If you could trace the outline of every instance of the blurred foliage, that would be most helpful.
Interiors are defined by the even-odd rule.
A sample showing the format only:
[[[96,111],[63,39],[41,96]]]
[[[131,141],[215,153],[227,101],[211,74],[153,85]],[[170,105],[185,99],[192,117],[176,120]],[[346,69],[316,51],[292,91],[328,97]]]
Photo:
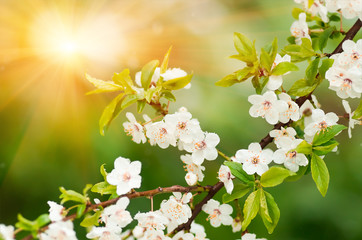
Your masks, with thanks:
[[[171,105],[171,113],[183,105],[200,121],[203,130],[218,133],[221,139],[219,146],[222,151],[231,156],[239,149],[247,147],[250,142],[258,142],[272,128],[262,119],[254,119],[249,116],[247,96],[254,93],[250,82],[236,85],[230,88],[218,88],[213,84],[227,74],[241,68],[240,62],[226,58],[234,53],[232,32],[240,32],[252,39],[257,39],[257,49],[277,37],[280,49],[286,42],[293,19],[291,13],[294,3],[290,0],[275,1],[271,0],[243,1],[230,0],[178,1],[122,1],[118,4],[113,1],[86,1],[76,4],[71,1],[63,1],[69,5],[56,5],[55,1],[17,1],[3,0],[0,9],[0,32],[3,40],[0,44],[0,130],[0,223],[15,224],[18,212],[30,220],[48,211],[47,200],[59,201],[59,186],[80,191],[88,182],[93,184],[102,180],[98,167],[104,163],[108,171],[113,168],[113,161],[119,156],[141,161],[143,182],[140,191],[176,184],[185,185],[182,163],[179,158],[180,152],[173,147],[165,150],[147,145],[136,145],[124,132],[120,124],[126,120],[122,113],[113,123],[103,137],[98,132],[98,120],[105,106],[115,96],[84,95],[93,88],[83,77],[85,71],[102,79],[109,79],[113,73],[129,67],[132,75],[151,59],[161,59],[169,46],[174,45],[169,65],[195,72],[190,90],[181,90],[176,95],[178,102]],[[269,236],[259,216],[250,226],[250,231],[268,239],[362,239],[362,207],[361,140],[362,129],[357,127],[353,132],[354,138],[349,140],[346,132],[337,137],[341,143],[337,153],[328,155],[326,160],[331,177],[328,193],[324,199],[319,193],[310,175],[297,182],[285,183],[270,191],[282,212],[279,223],[273,234]],[[28,45],[23,33],[28,31],[26,22],[31,20],[39,9],[69,6],[66,10],[75,15],[79,12],[96,11],[116,14],[125,13],[124,4],[135,18],[124,32],[124,36],[128,41],[127,52],[111,63],[93,62],[83,58],[77,67],[71,64],[55,65],[48,64],[48,60],[27,52]],[[333,111],[342,116],[343,110],[340,99],[328,89],[327,83],[322,83],[315,93],[326,112]],[[213,228],[206,220],[206,214],[201,213],[196,222],[206,225],[209,239],[235,239],[238,235],[232,233],[230,227]],[[217,170],[222,159],[206,163],[207,170],[204,183],[214,184]],[[135,199],[130,204],[130,213],[149,210],[149,199]],[[300,79],[304,72],[288,75],[285,79]],[[160,194],[155,199],[156,207],[165,196]],[[78,235],[78,239],[86,239],[82,229]],[[345,28],[351,27],[351,21],[344,21]],[[331,52],[331,40],[324,51]],[[351,100],[352,108],[356,108],[358,103]],[[224,192],[220,192],[216,197],[220,200]],[[131,107],[132,112],[136,112],[136,107]],[[146,13],[151,17],[143,17]]]

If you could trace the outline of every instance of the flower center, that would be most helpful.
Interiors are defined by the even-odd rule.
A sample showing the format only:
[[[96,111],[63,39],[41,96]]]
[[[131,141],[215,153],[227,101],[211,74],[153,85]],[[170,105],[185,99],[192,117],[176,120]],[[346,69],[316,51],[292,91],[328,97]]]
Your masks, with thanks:
[[[295,158],[297,154],[297,152],[295,151],[291,151],[293,152],[289,152],[288,155],[289,158]]]
[[[160,135],[163,135],[167,134],[167,130],[165,128],[161,128],[159,132],[160,132]]]
[[[352,59],[356,60],[360,58],[359,54],[357,52],[353,52],[352,55]]]
[[[318,124],[318,128],[323,131],[328,127],[328,124],[324,121],[323,121]]]
[[[260,160],[258,156],[254,156],[253,158],[252,156],[251,163],[256,165],[257,164],[258,164]]]
[[[202,150],[206,148],[206,142],[205,141],[201,141],[195,144],[195,148],[198,150]]]
[[[345,78],[343,81],[343,86],[346,87],[350,87],[352,83],[352,80],[348,78]]]
[[[267,110],[271,108],[272,104],[271,102],[266,100],[267,101],[264,101],[262,105],[264,106],[264,110]]]
[[[187,125],[186,122],[180,122],[177,124],[177,128],[183,130],[185,129]]]
[[[134,123],[134,127],[137,132],[140,131],[140,128],[135,124]]]
[[[122,178],[124,182],[128,182],[131,178],[131,177],[130,173],[127,172],[123,174]]]

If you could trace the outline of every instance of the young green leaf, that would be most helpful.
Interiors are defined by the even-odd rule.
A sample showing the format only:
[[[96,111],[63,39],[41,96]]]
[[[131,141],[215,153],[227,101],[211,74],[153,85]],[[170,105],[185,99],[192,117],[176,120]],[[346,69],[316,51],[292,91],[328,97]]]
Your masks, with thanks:
[[[287,177],[284,181],[285,182],[291,182],[299,180],[300,178],[304,176],[308,168],[308,166],[300,166],[298,172],[296,172],[296,174],[292,176]]]
[[[305,79],[300,79],[295,82],[289,90],[288,93],[289,95],[300,96],[305,96],[312,92],[317,86],[317,84],[310,86]]]
[[[315,134],[313,141],[313,147],[316,146],[322,145],[322,144],[327,142],[332,139],[332,138],[338,134],[343,130],[347,128],[346,126],[342,125],[334,125],[332,126],[331,126],[326,129],[322,130],[319,132]]]
[[[262,67],[263,68],[268,71],[269,73],[273,62],[273,61],[271,57],[264,49],[263,47],[261,50],[260,59],[260,63]]]
[[[172,47],[171,45],[170,47],[165,55],[162,63],[160,67],[160,73],[162,74],[166,72],[168,66],[169,58]]]
[[[271,59],[273,63],[274,61],[278,51],[278,41],[276,37],[275,37],[272,43]]]
[[[123,87],[114,83],[115,82],[109,81],[105,81],[98,79],[94,78],[87,74],[85,74],[86,79],[94,85],[97,89],[89,92],[88,91],[87,95],[98,93],[107,92],[122,91],[123,89]]]
[[[330,27],[326,29],[320,34],[319,39],[319,47],[320,51],[324,51],[323,50],[327,44],[328,39],[335,29],[336,29],[334,25],[333,27]]]
[[[324,196],[326,195],[329,183],[329,173],[326,165],[323,159],[318,156],[319,155],[313,154],[312,153],[311,166],[312,178],[313,178],[320,193]]]
[[[255,49],[253,44],[252,41],[247,38],[247,37],[240,33],[235,32],[234,35],[234,45],[237,51],[242,55],[251,55],[255,54]]]
[[[316,155],[321,156],[325,155],[330,152],[334,149],[335,149],[335,147],[339,145],[339,143],[333,139],[323,144],[318,146],[314,146],[313,149],[313,153],[318,154]]]
[[[249,175],[242,169],[242,165],[241,163],[226,161],[225,160],[224,165],[228,166],[232,174],[241,181],[246,184],[253,187],[255,179],[254,175]]]
[[[301,41],[302,41],[301,48],[301,52],[300,50],[301,56],[301,57],[306,58],[308,58],[316,55],[314,49],[313,49],[311,40],[307,38],[302,38]]]
[[[59,198],[61,199],[61,204],[65,203],[65,202],[69,201],[80,202],[78,203],[86,204],[87,202],[87,197],[86,197],[79,193],[72,190],[67,190],[63,187],[60,187],[59,189],[61,192],[62,193]]]
[[[25,218],[20,214],[18,214],[17,217],[18,217],[18,221],[15,225],[16,228],[21,229],[25,231],[31,231],[36,230],[36,225],[38,224],[34,221],[29,220]]]
[[[246,67],[244,68],[239,70],[235,72],[236,74],[237,80],[240,82],[242,82],[248,79],[255,71],[256,70],[252,67]]]
[[[260,191],[262,191],[262,189],[258,189],[250,194],[246,200],[243,209],[244,219],[242,223],[242,231],[246,231],[245,230],[249,225],[252,219],[254,219],[259,210],[260,204]]]
[[[135,94],[131,95],[126,95],[121,104],[121,108],[124,109],[136,102],[138,100],[138,96]]]
[[[319,74],[321,78],[321,79],[325,79],[325,74],[328,69],[333,65],[334,59],[328,58],[327,58],[323,60],[321,65],[319,69]]]
[[[103,211],[97,211],[92,215],[86,215],[86,216],[80,224],[80,226],[84,227],[99,226],[99,219],[102,212]]]
[[[230,74],[224,77],[220,80],[215,83],[216,86],[224,87],[228,87],[234,85],[234,84],[239,82],[238,78],[237,80],[236,72],[231,74]]]
[[[76,213],[76,218],[80,218],[83,214],[86,208],[86,205],[85,204],[81,204],[79,205],[78,205]]]
[[[130,73],[129,69],[125,69],[120,73],[114,73],[113,77],[112,78],[113,82],[123,87],[123,91],[127,94],[131,94],[135,92],[132,87],[134,86],[133,82],[130,76]]]
[[[311,86],[317,83],[316,76],[318,71],[318,67],[320,59],[321,58],[316,58],[310,63],[306,70],[306,77],[305,79],[309,86]]]
[[[269,170],[262,174],[261,179],[260,177],[260,182],[263,187],[272,187],[276,186],[280,184],[284,181],[285,178],[295,175],[295,173],[290,171],[290,170],[280,167],[272,166]]]
[[[106,182],[106,177],[108,173],[106,171],[104,166],[107,164],[102,164],[100,168],[100,172]]]
[[[157,60],[153,60],[149,62],[142,68],[141,73],[141,83],[144,90],[147,90],[150,86],[151,81],[156,68],[159,64],[159,61]]]
[[[222,198],[223,202],[223,203],[227,203],[232,201],[236,199],[242,198],[245,195],[251,190],[251,186],[249,185],[241,184],[237,184],[236,186],[235,184],[232,194],[225,193]]]
[[[106,107],[103,112],[101,117],[99,121],[100,133],[103,137],[104,135],[104,129],[108,127],[112,120],[118,115],[122,108],[120,103],[124,96],[124,93],[121,93],[112,100]]]
[[[146,104],[146,100],[142,99],[144,100],[138,100],[137,103],[137,111],[138,113],[142,113],[143,110]]]
[[[299,69],[296,65],[290,62],[281,62],[272,70],[271,75],[282,75],[290,71],[298,71]]]
[[[299,17],[299,14],[305,11],[301,10],[303,9],[297,8],[293,8],[292,13],[293,18],[297,19],[298,21]]]
[[[310,154],[312,151],[312,145],[308,143],[305,140],[303,141],[296,147],[295,151],[299,152],[297,153]]]
[[[358,119],[362,117],[362,100],[360,100],[360,102],[357,108],[354,112],[352,118],[354,119]]]
[[[257,94],[261,94],[262,90],[262,87],[260,83],[259,78],[258,76],[254,76],[251,81],[253,86],[255,89]]]
[[[106,195],[116,193],[116,186],[111,185],[107,182],[105,181],[96,184],[92,187],[91,191],[94,192],[98,193],[102,195]]]
[[[41,215],[35,220],[37,228],[38,229],[39,229],[44,226],[51,222],[49,218],[49,215],[47,214],[43,214]]]
[[[176,97],[170,92],[172,91],[164,91],[161,93],[161,97],[163,97],[169,101],[174,102],[176,101]]]
[[[267,228],[269,234],[272,234],[274,230],[277,225],[280,218],[280,211],[273,197],[270,193],[266,192],[262,192],[265,194],[260,194],[260,196],[264,196],[260,201],[260,208],[259,212],[262,219],[266,228]]]
[[[186,85],[190,83],[193,76],[193,74],[188,74],[190,75],[186,75],[186,76],[173,79],[163,82],[162,85],[165,89],[172,90],[176,90],[184,88]]]

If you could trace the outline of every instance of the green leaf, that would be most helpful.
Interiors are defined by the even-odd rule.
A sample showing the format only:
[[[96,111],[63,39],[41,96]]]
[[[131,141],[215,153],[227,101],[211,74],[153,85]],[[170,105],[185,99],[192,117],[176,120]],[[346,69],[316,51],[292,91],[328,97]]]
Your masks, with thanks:
[[[313,85],[317,83],[316,78],[316,76],[318,71],[318,67],[320,59],[321,58],[316,58],[310,63],[306,70],[306,77],[305,79],[307,83],[309,86]]]
[[[300,178],[304,176],[308,168],[308,166],[300,166],[298,172],[296,172],[296,175],[290,176],[285,179],[284,182],[291,182],[299,180]]]
[[[251,55],[255,54],[255,49],[253,44],[252,41],[242,34],[240,33],[235,32],[234,35],[234,45],[237,51],[242,55]],[[255,57],[256,59],[256,56]]]
[[[242,69],[235,72],[236,74],[236,76],[239,82],[242,82],[248,79],[255,71],[256,70],[252,67],[246,67]]]
[[[112,78],[113,82],[119,85],[123,86],[123,90],[126,94],[130,94],[134,93],[134,91],[132,87],[134,86],[133,82],[130,76],[130,72],[129,69],[125,69],[120,73],[114,73],[113,77]]]
[[[108,127],[111,122],[119,113],[121,109],[120,104],[119,104],[124,96],[124,93],[121,93],[112,100],[106,107],[103,112],[101,117],[99,121],[100,133],[100,134],[104,136],[104,129]]]
[[[262,67],[263,68],[268,71],[269,73],[273,62],[273,61],[271,57],[264,49],[263,47],[261,50],[260,59],[260,63]]]
[[[347,128],[346,126],[342,125],[334,125],[332,126],[331,126],[326,129],[322,130],[319,132],[315,134],[313,141],[313,147],[316,146],[322,145],[322,144],[327,142],[332,139],[332,138],[338,134],[343,130]]]
[[[78,205],[76,213],[76,218],[80,218],[83,214],[86,208],[86,205],[85,204],[81,204],[79,205]]]
[[[330,152],[337,146],[339,145],[339,143],[333,139],[323,144],[318,146],[314,146],[313,149],[313,153],[314,153],[319,156],[321,156],[325,155]]]
[[[47,214],[43,214],[41,215],[35,220],[37,228],[38,229],[39,229],[44,226],[51,222],[49,218],[49,215]]]
[[[107,164],[102,164],[100,168],[100,172],[106,182],[106,177],[108,173],[106,171],[104,166]]]
[[[87,95],[98,93],[107,92],[122,91],[123,89],[123,87],[114,83],[111,81],[105,81],[98,79],[94,78],[87,74],[85,74],[86,79],[94,85],[97,89],[89,92],[88,91]]]
[[[161,97],[163,97],[169,101],[174,102],[176,101],[176,97],[170,92],[172,91],[163,91],[161,95]]]
[[[18,217],[18,221],[15,225],[15,227],[21,229],[25,231],[32,231],[36,229],[36,227],[37,223],[35,221],[31,221],[25,218],[20,214],[18,214],[17,217]]]
[[[137,111],[138,113],[142,113],[143,110],[146,104],[146,100],[138,100],[137,103]]]
[[[72,190],[66,190],[65,188],[61,187],[58,189],[60,190],[62,194],[60,195],[61,203],[62,204],[69,201],[80,202],[78,203],[86,204],[87,202],[87,197],[86,197],[79,193]]]
[[[163,82],[162,85],[165,89],[172,90],[176,90],[184,88],[186,85],[190,83],[193,76],[193,74],[188,74],[190,75],[186,75],[186,76],[173,79]]]
[[[99,226],[99,221],[98,221],[102,212],[102,211],[99,210],[97,211],[92,215],[87,215],[80,224],[80,226],[84,227]]]
[[[117,187],[113,185],[110,185],[108,182],[104,181],[105,182],[101,182],[94,185],[91,190],[93,192],[100,193],[98,194],[105,195],[112,194],[116,193]]]
[[[241,184],[237,184],[236,186],[235,184],[232,194],[225,193],[222,198],[223,202],[223,203],[227,203],[232,201],[236,199],[242,198],[245,195],[251,190],[251,186],[249,185]]]
[[[278,48],[278,41],[276,37],[275,37],[272,43],[272,46],[271,59],[273,63],[277,54]]]
[[[312,177],[315,182],[320,193],[324,196],[326,195],[329,183],[329,173],[326,165],[322,158],[315,154],[312,154],[311,165],[311,167]]]
[[[261,197],[260,208],[259,212],[262,219],[266,228],[267,228],[269,234],[272,234],[274,230],[277,225],[280,218],[280,211],[273,197],[270,193],[266,192],[263,191],[264,194],[260,194]]]
[[[252,219],[254,219],[259,210],[260,202],[260,193],[262,190],[263,189],[258,189],[258,190],[251,193],[246,200],[244,206],[243,211],[244,219],[242,223],[242,231],[246,231],[245,230],[249,225]]]
[[[312,92],[317,86],[317,84],[310,86],[305,79],[300,79],[295,82],[289,90],[288,93],[289,95],[300,96],[305,96]]]
[[[299,69],[296,65],[290,62],[281,62],[272,70],[271,75],[282,75],[290,71],[298,71]]]
[[[262,87],[259,81],[259,77],[258,76],[254,76],[252,79],[252,81],[251,81],[253,86],[255,89],[257,94],[261,94],[262,90]]]
[[[306,58],[307,58],[311,57],[315,55],[315,52],[312,46],[312,41],[311,43],[310,39],[306,38],[302,38],[301,41],[302,41],[301,48],[301,52],[300,50],[301,56],[301,57]]]
[[[285,178],[295,175],[295,173],[290,171],[290,170],[280,167],[272,166],[269,170],[262,174],[261,179],[260,177],[260,182],[263,187],[272,187],[276,186],[280,184],[284,181]]]
[[[362,100],[360,100],[360,102],[357,108],[354,112],[352,118],[354,119],[358,119],[362,117]]]
[[[324,51],[323,50],[325,47],[327,43],[328,39],[335,29],[335,26],[331,27],[330,27],[326,29],[320,34],[319,39],[319,47],[320,51]]]
[[[160,73],[162,74],[166,72],[168,66],[169,58],[172,47],[171,45],[170,47],[165,55],[162,63],[160,67]]]
[[[256,52],[255,55],[234,55],[230,56],[230,58],[236,59],[251,65],[254,65],[254,62],[257,61],[256,56]]]
[[[301,10],[303,9],[297,8],[293,8],[292,13],[293,18],[297,19],[298,21],[299,17],[299,14],[305,11]]]
[[[147,90],[150,86],[151,81],[156,68],[159,64],[159,61],[157,60],[153,60],[149,62],[142,68],[141,73],[141,83],[144,90]]]
[[[334,59],[328,58],[327,58],[323,60],[321,65],[319,69],[319,74],[321,78],[321,79],[325,79],[325,74],[328,69],[333,65]]]
[[[246,184],[253,187],[255,179],[254,175],[249,175],[242,169],[242,165],[241,163],[226,161],[225,160],[224,165],[228,166],[232,174],[241,181]]]
[[[121,109],[124,109],[136,102],[138,100],[138,96],[135,94],[131,95],[126,95],[121,104]]]
[[[295,39],[295,37],[293,36],[289,36],[287,39],[287,41],[291,44],[296,44]]]
[[[295,149],[295,151],[299,152],[297,153],[310,154],[312,151],[312,145],[308,143],[305,140],[301,142]]]
[[[239,83],[239,80],[237,79],[236,72],[231,74],[230,74],[226,76],[220,80],[215,83],[216,86],[224,87],[228,87],[234,85],[235,83]]]

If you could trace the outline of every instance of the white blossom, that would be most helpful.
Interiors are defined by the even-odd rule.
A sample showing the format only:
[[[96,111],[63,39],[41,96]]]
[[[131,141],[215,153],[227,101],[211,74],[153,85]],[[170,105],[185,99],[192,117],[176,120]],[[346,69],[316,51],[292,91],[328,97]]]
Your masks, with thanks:
[[[93,227],[90,232],[86,235],[87,238],[92,239],[96,238],[99,240],[117,240],[121,239],[121,233],[122,229],[118,228],[114,227],[116,226],[108,227]]]
[[[137,225],[132,231],[133,236],[138,239],[139,238],[143,237],[144,235],[144,231],[145,233],[146,228],[141,227]]]
[[[271,91],[267,91],[262,95],[252,95],[248,97],[248,101],[253,105],[249,110],[249,114],[253,117],[255,118],[260,116],[266,119],[266,120],[269,124],[273,124],[273,125],[277,123],[279,119],[279,113],[284,112],[288,109],[288,105],[285,101],[277,100],[277,97],[275,93]]]
[[[326,6],[329,12],[337,12],[338,9],[346,19],[352,19],[356,17],[362,18],[362,1],[360,0],[325,0],[326,2]]]
[[[213,199],[210,199],[202,208],[203,211],[209,214],[208,219],[213,227],[219,227],[221,224],[226,225],[231,225],[233,220],[233,218],[229,215],[232,213],[233,209],[229,204],[221,204],[217,201]]]
[[[138,226],[141,227],[148,229],[164,230],[166,225],[170,222],[169,221],[160,211],[152,211],[154,212],[138,213],[136,214],[134,218],[135,219],[138,221]]]
[[[118,200],[116,204],[106,207],[101,215],[101,218],[104,223],[106,223],[106,226],[114,226],[122,228],[128,225],[133,220],[130,214],[126,209],[130,201],[127,197],[123,197]]]
[[[151,228],[146,230],[143,237],[138,240],[170,240],[172,239],[166,236],[165,236],[163,231]]]
[[[246,233],[242,236],[241,240],[267,240],[264,238],[259,238],[257,239],[255,234],[250,233]]]
[[[282,75],[273,75],[269,76],[269,79],[266,85],[266,87],[270,90],[277,90],[282,85],[283,81]],[[282,57],[278,54],[276,54],[276,56],[271,68],[272,71],[279,63],[284,62],[289,62],[291,61],[291,57],[287,54]],[[288,72],[283,75],[290,73]]]
[[[332,126],[337,124],[338,118],[336,114],[332,112],[325,114],[323,110],[319,109],[315,109],[313,110],[312,111],[312,122],[308,125],[306,126],[304,130],[305,134],[305,139],[310,143],[313,139],[314,135],[319,133],[322,131],[326,131],[328,127]]]
[[[186,176],[185,177],[187,183],[191,186],[195,185],[198,182],[202,182],[204,178],[204,175],[202,171],[206,170],[205,169],[205,167],[200,165],[195,164],[192,159],[192,156],[189,154],[185,154],[187,155],[181,155],[181,159],[185,165],[184,167],[187,172]]]
[[[14,227],[12,226],[7,226],[3,224],[0,224],[0,239],[7,240],[15,240],[14,235]]]
[[[195,238],[193,234],[191,233],[185,233],[183,230],[179,232],[173,236],[172,240],[194,240]]]
[[[77,240],[76,235],[74,230],[73,229],[73,225],[72,221],[69,220],[65,222],[63,221],[59,221],[51,223],[48,227],[46,231],[40,234],[39,235],[39,239],[42,240]]]
[[[315,109],[311,102],[308,100],[306,100],[302,105],[299,110],[300,110],[300,115],[304,117],[304,125],[306,126],[313,121],[311,117],[313,108],[314,109]]]
[[[349,66],[354,66],[361,70],[362,64],[362,39],[359,39],[355,44],[355,42],[351,40],[347,40],[342,43],[342,46],[343,52],[337,55],[337,64],[344,66],[348,65]]]
[[[145,143],[146,141],[146,139],[144,131],[143,126],[137,122],[133,114],[127,111],[126,116],[128,118],[129,122],[124,122],[123,125],[124,129],[127,134],[132,136],[132,141],[136,142],[137,143],[141,143],[139,142]]]
[[[195,223],[197,222],[192,222],[191,225],[190,232],[194,234],[195,234],[195,239],[193,240],[208,240],[210,239],[206,238],[206,235],[204,227],[202,225]]]
[[[297,21],[293,22],[291,27],[290,30],[293,37],[294,35],[296,43],[300,45],[302,42],[301,38],[306,38],[310,40],[311,40],[310,36],[309,35],[309,30],[308,26],[306,22],[306,15],[305,13],[301,13],[299,14],[299,18]]]
[[[49,201],[47,202],[50,207],[49,212],[49,219],[54,222],[57,221],[61,221],[63,219],[63,215],[62,215],[64,208],[62,205],[56,204],[58,203],[51,201]]]
[[[288,169],[293,172],[297,172],[299,170],[299,166],[305,166],[308,164],[308,160],[304,154],[300,153],[297,152],[292,149],[294,149],[303,141],[302,139],[298,139],[292,140],[288,138],[285,138],[281,141],[280,142],[281,148],[275,151],[273,155],[273,160],[275,163],[282,164]]]
[[[192,213],[191,209],[187,203],[189,202],[193,194],[189,193],[183,195],[179,192],[174,192],[173,195],[175,196],[171,196],[169,200],[164,200],[162,201],[160,210],[163,214],[165,216],[172,222],[176,222],[178,226],[179,225],[187,222],[190,217],[191,217]]]
[[[192,153],[192,158],[194,163],[198,165],[200,165],[203,163],[204,159],[209,160],[214,160],[217,158],[218,154],[216,147],[216,146],[220,141],[220,140],[219,136],[215,133],[203,133],[203,134],[196,139],[195,139],[193,143],[188,144],[184,144],[184,146],[185,150],[191,153]]]
[[[281,129],[275,129],[271,131],[270,131],[269,135],[273,138],[275,143],[278,148],[280,148],[280,140],[282,140],[284,138],[289,138],[293,140],[294,140],[296,135],[296,131],[291,127],[286,127],[288,128],[281,127]]]
[[[183,112],[177,112],[174,114],[167,114],[164,119],[165,123],[172,125],[175,129],[174,136],[178,139],[185,143],[190,143],[202,133],[199,123],[197,119],[192,119],[192,117],[191,113],[182,111]]]
[[[261,175],[269,169],[268,165],[272,160],[273,151],[269,149],[262,150],[260,144],[258,143],[252,143],[248,146],[248,150],[242,149],[237,151],[235,156],[242,164],[243,162],[243,169],[246,173],[250,175],[256,173],[261,176]]]
[[[296,121],[300,119],[299,106],[293,101],[289,95],[283,92],[278,95],[280,100],[281,100],[287,103],[288,104],[288,108],[286,111],[282,112],[280,112],[279,117],[279,121],[283,123],[285,123],[289,122],[290,119],[294,121]]]
[[[128,192],[134,188],[139,188],[141,185],[141,181],[142,179],[140,175],[141,167],[141,162],[137,161],[132,162],[126,158],[120,157],[115,160],[114,165],[114,169],[108,174],[106,179],[109,184],[117,186],[117,194],[120,195],[124,194]]]
[[[356,124],[361,125],[361,121],[359,120],[353,119],[352,117],[354,113],[355,112],[351,112],[351,108],[348,102],[349,101],[343,100],[342,99],[342,103],[345,110],[349,117],[349,121],[348,132],[349,138],[352,138],[352,130]]]
[[[218,173],[218,179],[222,182],[223,182],[226,189],[226,192],[229,194],[231,194],[233,190],[234,186],[233,182],[233,178],[235,178],[231,173],[230,168],[224,165],[221,165],[219,170]]]
[[[151,123],[146,129],[146,136],[149,138],[151,146],[156,144],[160,147],[164,149],[168,147],[170,146],[168,145],[176,146],[175,127],[177,127],[163,121],[158,121],[160,122]]]

